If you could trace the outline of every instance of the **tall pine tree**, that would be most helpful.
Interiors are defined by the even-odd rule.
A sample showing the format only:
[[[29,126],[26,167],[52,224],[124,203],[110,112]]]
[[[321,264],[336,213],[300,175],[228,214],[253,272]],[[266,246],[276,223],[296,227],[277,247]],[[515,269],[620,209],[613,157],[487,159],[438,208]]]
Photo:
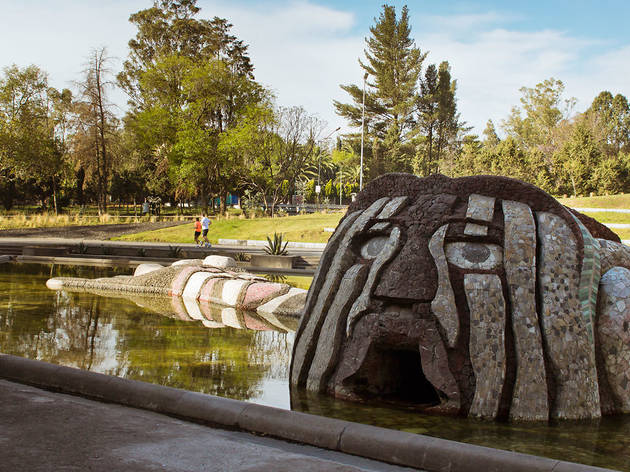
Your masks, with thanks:
[[[416,97],[417,123],[416,133],[422,135],[421,144],[418,149],[415,166],[417,172],[424,175],[440,171],[440,160],[445,158],[447,152],[456,142],[458,132],[466,130],[460,122],[455,99],[456,83],[451,77],[449,62],[443,61],[438,68],[432,64],[428,66],[420,85],[420,94]]]
[[[407,145],[408,133],[412,130],[416,88],[426,53],[422,53],[410,36],[411,31],[407,6],[404,6],[398,18],[394,6],[384,5],[381,14],[370,29],[371,36],[366,39],[365,61],[359,60],[361,66],[368,76],[365,97],[365,111],[366,135],[372,139],[366,139],[366,143],[373,142],[379,150],[373,154],[373,159],[381,161],[369,163],[370,169],[381,169],[385,171],[409,171],[412,156],[411,147]],[[353,126],[361,127],[363,87],[358,85],[340,85],[351,96],[353,103],[333,102],[338,114],[348,119]]]

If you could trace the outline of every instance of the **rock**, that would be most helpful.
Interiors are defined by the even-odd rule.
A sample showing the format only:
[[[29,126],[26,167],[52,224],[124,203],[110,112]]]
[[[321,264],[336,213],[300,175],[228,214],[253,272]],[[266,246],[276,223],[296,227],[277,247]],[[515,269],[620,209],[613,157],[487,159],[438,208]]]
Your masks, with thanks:
[[[271,300],[265,304],[258,307],[257,312],[262,315],[268,314],[290,316],[299,316],[304,306],[306,299],[307,291],[299,288],[292,288],[286,294]]]
[[[235,259],[225,256],[210,255],[206,257],[203,261],[203,266],[215,267],[220,268],[236,268],[237,266]]]
[[[405,409],[411,404],[429,411],[502,420],[533,420],[597,418],[603,414],[630,410],[630,347],[630,271],[612,272],[599,284],[600,270],[622,265],[630,270],[630,250],[614,241],[595,240],[609,234],[602,225],[573,213],[539,188],[507,177],[476,176],[453,179],[438,174],[423,178],[405,174],[388,174],[371,181],[356,198],[323,253],[296,334],[290,372],[291,396],[309,397],[296,389],[362,402],[400,402]],[[281,296],[259,308],[259,313],[281,311]],[[595,319],[600,319],[597,333],[592,328]],[[347,317],[347,330],[339,329]]]
[[[150,272],[151,272],[162,269],[163,267],[162,265],[155,263],[145,263],[137,266],[134,272],[134,276],[138,276],[146,274]]]
[[[203,265],[203,259],[182,259],[172,263],[171,266],[190,265],[199,265],[199,266]]]
[[[46,285],[48,289],[53,290],[62,290],[63,288],[63,281],[59,279],[53,278],[48,280],[47,279]]]

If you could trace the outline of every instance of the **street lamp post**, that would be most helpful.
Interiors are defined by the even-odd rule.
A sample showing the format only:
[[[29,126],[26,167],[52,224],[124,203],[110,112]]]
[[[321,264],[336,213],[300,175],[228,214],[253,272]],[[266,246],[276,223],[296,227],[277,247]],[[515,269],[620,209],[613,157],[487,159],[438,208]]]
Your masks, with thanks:
[[[362,118],[361,141],[360,166],[360,190],[362,190],[363,182],[363,166],[364,144],[364,138],[365,106],[365,95],[366,81],[369,73],[365,72],[363,79],[363,88],[362,111]]]

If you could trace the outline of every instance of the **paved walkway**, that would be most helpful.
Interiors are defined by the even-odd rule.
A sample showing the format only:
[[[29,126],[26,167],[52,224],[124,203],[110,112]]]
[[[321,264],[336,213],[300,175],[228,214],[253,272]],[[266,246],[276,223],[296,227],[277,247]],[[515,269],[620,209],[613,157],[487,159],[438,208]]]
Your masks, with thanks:
[[[23,472],[65,471],[142,472],[164,471],[185,472],[219,471],[240,472],[281,472],[306,471],[354,472],[369,471],[400,472],[413,470],[345,454],[253,435],[247,433],[214,429],[151,412],[117,405],[92,401],[80,397],[50,392],[0,379],[0,472]]]

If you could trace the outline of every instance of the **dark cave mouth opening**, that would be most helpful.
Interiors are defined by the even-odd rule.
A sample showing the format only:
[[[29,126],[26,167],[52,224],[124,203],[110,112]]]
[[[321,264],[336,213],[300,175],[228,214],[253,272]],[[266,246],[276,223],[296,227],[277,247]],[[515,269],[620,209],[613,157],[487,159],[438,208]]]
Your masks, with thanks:
[[[420,408],[432,407],[440,404],[440,397],[436,389],[426,378],[422,369],[420,353],[416,350],[402,349],[392,346],[376,345],[372,344],[369,348],[362,365],[355,373],[343,381],[344,388],[349,390],[359,397],[366,400],[378,400],[389,403],[403,404]]]

